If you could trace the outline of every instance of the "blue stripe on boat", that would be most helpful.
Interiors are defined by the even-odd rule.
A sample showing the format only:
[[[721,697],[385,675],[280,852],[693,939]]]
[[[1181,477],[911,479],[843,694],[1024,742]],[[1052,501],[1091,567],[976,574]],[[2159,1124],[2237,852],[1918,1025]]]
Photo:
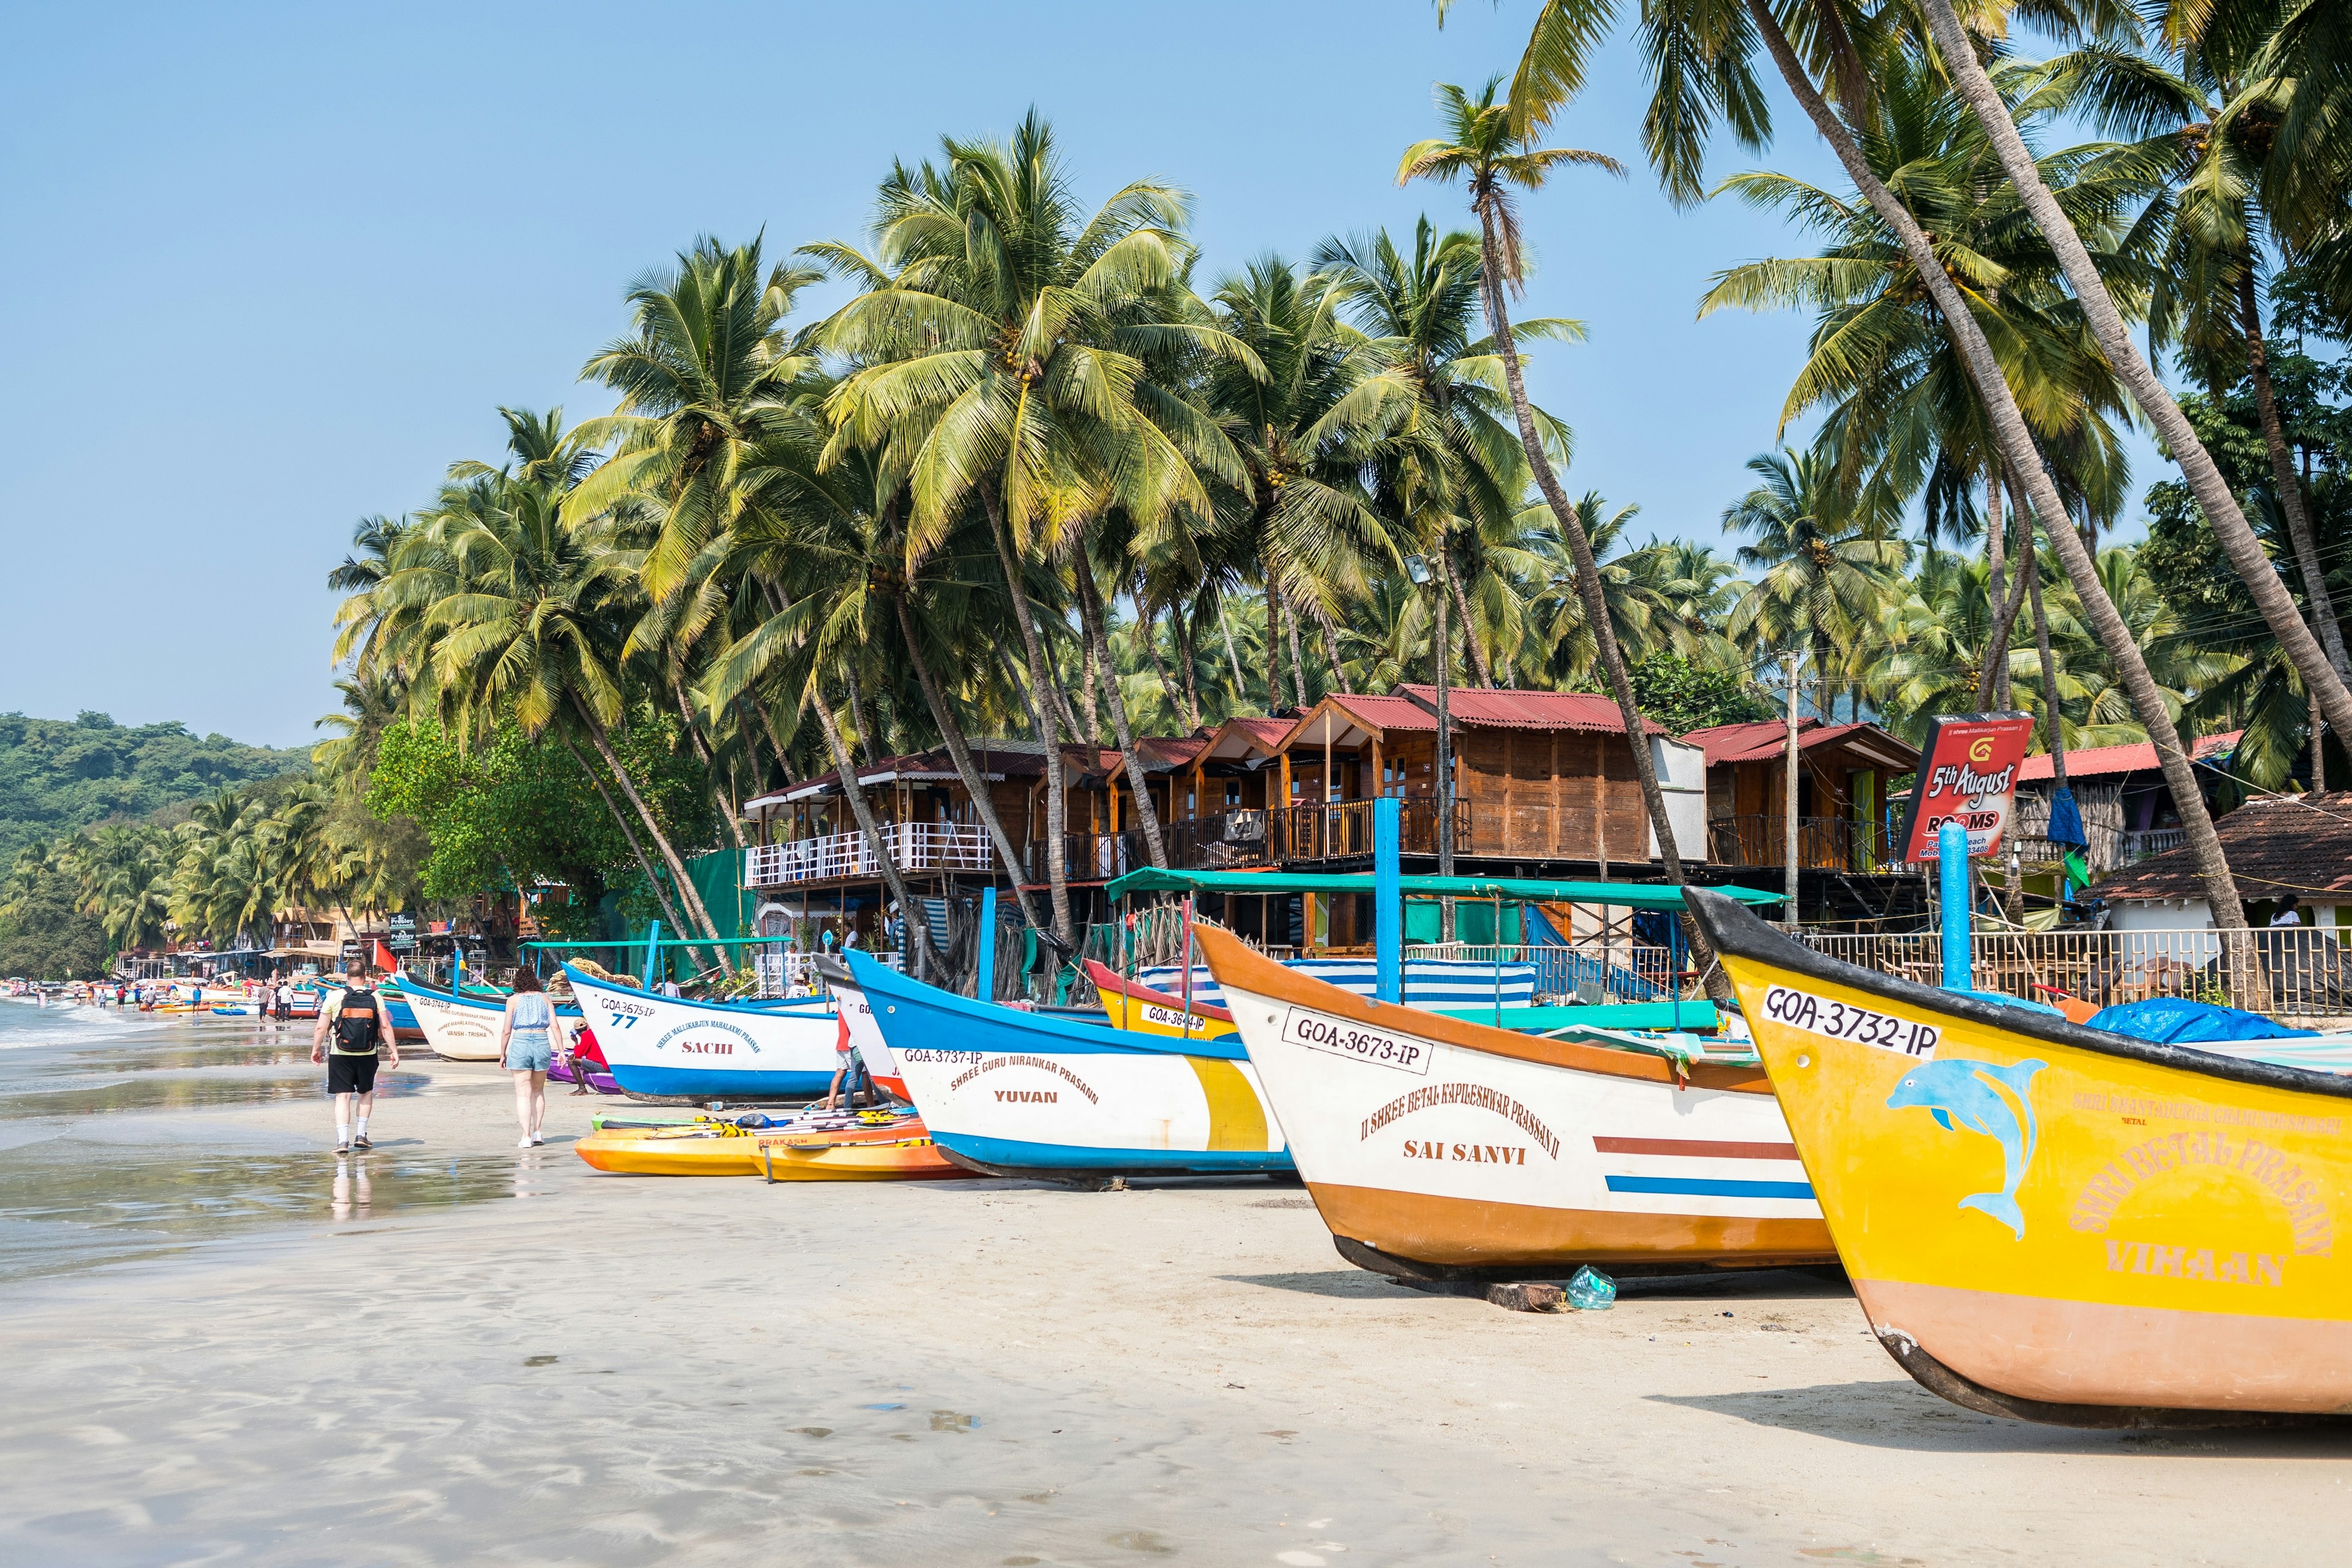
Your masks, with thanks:
[[[1812,1199],[1815,1194],[1808,1183],[1719,1179],[1609,1175],[1605,1179],[1608,1191],[1631,1194],[1768,1198]]]
[[[1249,1059],[1237,1033],[1207,1039],[1162,1037],[978,1001],[907,977],[853,950],[848,958],[858,985],[872,1005],[877,1022],[892,1049],[927,1049],[985,1055],[1034,1051],[1060,1055],[1119,1054],[1176,1055],[1239,1061]]]
[[[1297,1168],[1289,1153],[1283,1151],[1183,1151],[1088,1147],[990,1138],[944,1131],[935,1127],[929,1129],[934,1142],[975,1163],[1002,1169],[1031,1169],[1114,1173],[1131,1172],[1213,1174],[1292,1173]]]
[[[642,1094],[698,1098],[751,1096],[777,1099],[814,1098],[826,1093],[833,1077],[828,1073],[740,1071],[614,1064],[609,1070],[624,1090]]]

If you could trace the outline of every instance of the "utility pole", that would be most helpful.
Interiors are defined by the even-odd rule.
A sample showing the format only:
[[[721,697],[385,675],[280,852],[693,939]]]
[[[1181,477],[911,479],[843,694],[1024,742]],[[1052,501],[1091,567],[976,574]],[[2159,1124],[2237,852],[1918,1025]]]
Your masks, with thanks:
[[[1784,791],[1784,889],[1787,901],[1784,907],[1784,924],[1797,924],[1799,880],[1799,754],[1798,706],[1799,675],[1802,656],[1801,647],[1785,654],[1783,663],[1786,683],[1786,752]]]

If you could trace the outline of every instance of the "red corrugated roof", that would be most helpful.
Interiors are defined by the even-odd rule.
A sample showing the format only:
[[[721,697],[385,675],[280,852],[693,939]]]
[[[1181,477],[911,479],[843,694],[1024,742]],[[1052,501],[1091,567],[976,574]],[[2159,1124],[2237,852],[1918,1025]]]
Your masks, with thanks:
[[[2152,742],[2140,742],[2067,752],[2069,778],[2156,771],[2161,766]],[[2240,731],[2199,738],[2190,744],[2191,760],[2202,759],[2232,749],[2243,732]],[[2049,782],[2054,778],[2054,763],[2049,752],[2042,752],[2026,757],[2020,768],[2019,782]]]
[[[1706,765],[1770,761],[1785,752],[1787,730],[1785,720],[1737,722],[1692,731],[1682,737],[1684,742],[1703,748]],[[1916,765],[1916,749],[1870,722],[1825,724],[1816,717],[1798,721],[1800,751],[1851,740],[1872,740],[1882,752],[1902,754],[1904,767]]]
[[[1421,731],[1435,732],[1434,715],[1403,695],[1333,694],[1325,700],[1383,732]],[[1295,722],[1286,727],[1283,732],[1286,737],[1297,726]]]
[[[1622,716],[1612,699],[1591,694],[1530,690],[1449,688],[1447,698],[1449,716],[1456,725],[1623,733]],[[1405,685],[1397,689],[1433,707],[1436,695],[1434,686]],[[1647,733],[1665,735],[1665,727],[1647,719],[1643,721]]]

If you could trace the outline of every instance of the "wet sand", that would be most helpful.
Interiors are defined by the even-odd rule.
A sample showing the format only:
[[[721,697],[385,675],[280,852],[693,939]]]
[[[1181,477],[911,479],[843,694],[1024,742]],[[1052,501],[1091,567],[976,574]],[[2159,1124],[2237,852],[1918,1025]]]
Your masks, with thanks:
[[[1342,1264],[1301,1191],[1258,1183],[1095,1194],[974,1180],[892,1186],[608,1177],[566,1150],[597,1101],[556,1096],[545,1150],[516,1151],[507,1081],[488,1067],[429,1061],[399,1074],[370,1156],[338,1163],[301,1034],[207,1020],[110,1043],[0,1052],[0,1349],[9,1371],[0,1458],[0,1562],[130,1563],[2248,1563],[2324,1559],[2347,1511],[2352,1436],[2142,1436],[2057,1432],[1968,1415],[1918,1390],[1878,1350],[1844,1292],[1791,1276],[1625,1298],[1609,1313],[1537,1317],[1398,1288]]]

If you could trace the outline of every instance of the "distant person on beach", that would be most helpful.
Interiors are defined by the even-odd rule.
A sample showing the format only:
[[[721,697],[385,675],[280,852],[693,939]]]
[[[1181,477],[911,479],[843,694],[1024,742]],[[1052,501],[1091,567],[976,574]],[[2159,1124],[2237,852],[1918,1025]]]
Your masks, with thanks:
[[[277,1018],[280,1022],[290,1020],[293,1002],[293,989],[290,982],[280,981],[276,992]]]
[[[537,975],[527,970],[517,971],[512,994],[507,1001],[500,1041],[503,1065],[514,1076],[517,1116],[522,1131],[517,1147],[542,1145],[546,1078],[562,1026]]]
[[[347,987],[326,999],[314,1029],[311,1059],[328,1066],[328,1092],[334,1097],[338,1153],[373,1148],[368,1131],[381,1050],[389,1050],[389,1066],[399,1067],[398,1047],[384,1026],[381,1003],[367,984],[370,973],[365,964],[354,963],[350,969]]]

